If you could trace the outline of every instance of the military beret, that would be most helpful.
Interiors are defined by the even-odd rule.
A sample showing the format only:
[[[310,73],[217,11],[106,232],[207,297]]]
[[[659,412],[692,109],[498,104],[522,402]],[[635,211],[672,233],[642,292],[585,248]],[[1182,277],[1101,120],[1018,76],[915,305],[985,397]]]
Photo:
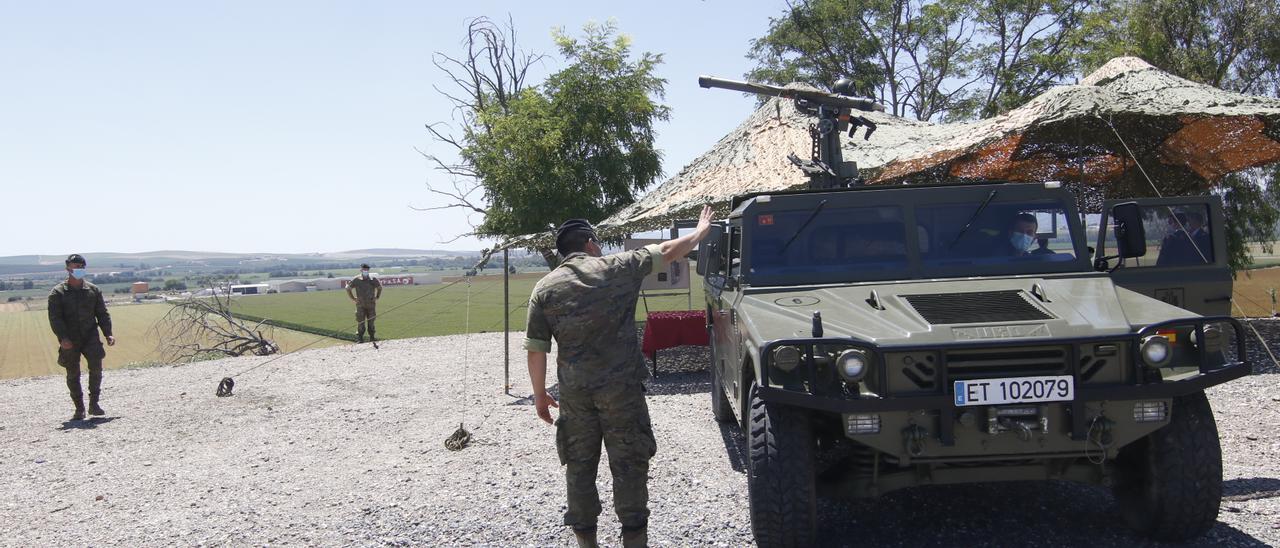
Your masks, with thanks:
[[[564,250],[567,236],[578,232],[588,232],[591,238],[595,238],[595,231],[591,224],[585,219],[568,219],[557,229],[556,236],[556,249],[563,255],[567,255]]]
[[[66,258],[65,264],[68,265],[75,263],[86,265],[88,264],[82,255],[78,254],[71,254]]]

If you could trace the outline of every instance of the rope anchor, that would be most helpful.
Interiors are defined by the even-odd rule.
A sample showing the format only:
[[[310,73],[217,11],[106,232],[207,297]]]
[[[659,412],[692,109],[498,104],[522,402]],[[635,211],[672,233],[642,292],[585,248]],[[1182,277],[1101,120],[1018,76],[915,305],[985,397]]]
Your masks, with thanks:
[[[471,433],[465,429],[463,424],[460,422],[458,429],[447,438],[444,442],[445,447],[452,451],[459,451],[465,448],[470,444],[472,437]]]
[[[230,377],[224,377],[219,384],[216,393],[216,397],[228,397],[233,395],[234,380]]]

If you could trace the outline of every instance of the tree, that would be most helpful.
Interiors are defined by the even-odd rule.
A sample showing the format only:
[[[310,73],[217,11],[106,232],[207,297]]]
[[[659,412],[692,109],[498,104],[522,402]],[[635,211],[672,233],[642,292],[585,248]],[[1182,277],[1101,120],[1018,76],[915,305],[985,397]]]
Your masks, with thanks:
[[[1089,0],[803,0],[789,5],[784,17],[772,19],[767,35],[752,41],[748,56],[758,64],[746,77],[782,85],[797,80],[828,89],[838,78],[851,78],[857,91],[883,102],[894,115],[929,120],[940,117],[955,121],[988,116],[1009,110],[1075,74],[1074,56],[1082,39],[1081,20],[1088,12]]]
[[[467,35],[463,42],[465,52],[460,57],[439,52],[433,54],[432,62],[455,86],[447,91],[436,86],[435,91],[453,105],[452,122],[427,123],[426,128],[433,138],[448,153],[421,152],[435,170],[448,178],[451,189],[444,189],[438,184],[428,183],[428,191],[448,198],[447,204],[438,207],[414,208],[424,211],[449,208],[460,208],[484,215],[486,208],[474,195],[481,190],[480,176],[462,153],[479,136],[487,135],[491,130],[488,120],[500,113],[508,113],[512,102],[520,95],[531,67],[544,59],[544,55],[521,50],[517,43],[517,34],[510,19],[502,26],[485,17],[478,17],[467,21]]]
[[[783,17],[771,19],[768,34],[752,41],[748,57],[757,61],[757,66],[745,76],[749,79],[784,85],[797,80],[828,90],[838,79],[849,78],[858,94],[873,97],[887,105],[892,114],[928,120],[949,110],[973,82],[967,59],[972,48],[975,32],[975,5],[972,0],[939,0],[927,2],[915,0],[803,0],[798,3],[790,3]]]
[[[559,30],[553,34],[566,66],[537,86],[523,85],[528,65],[510,59],[523,59],[530,63],[543,57],[533,54],[513,54],[515,34],[508,24],[506,36],[469,26],[468,57],[442,66],[464,93],[450,96],[463,127],[456,139],[432,128],[433,136],[457,149],[458,161],[449,163],[430,155],[438,169],[453,177],[454,191],[431,190],[450,197],[452,202],[440,207],[458,207],[484,214],[483,222],[473,227],[472,235],[496,238],[546,231],[565,218],[580,217],[598,221],[634,201],[636,193],[650,186],[661,174],[661,155],[654,145],[654,123],[668,118],[669,108],[660,104],[666,82],[654,74],[662,56],[645,52],[633,58],[629,40],[613,23],[584,25],[582,37],[572,37]],[[505,52],[503,64],[477,63],[472,43],[483,42],[486,60],[495,52]],[[549,249],[540,249],[549,264],[554,264],[554,253]]]
[[[492,130],[487,135],[479,135],[463,152],[481,178],[488,207],[484,221],[477,229],[478,235],[509,236],[544,231],[566,218],[579,217],[597,221],[634,201],[636,193],[652,184],[660,174],[660,154],[654,146],[653,122],[668,119],[668,108],[653,101],[652,96],[662,97],[665,81],[653,74],[662,57],[647,52],[632,61],[629,40],[611,23],[603,25],[586,24],[581,40],[557,32],[555,36],[562,56],[571,64],[548,78],[541,89],[525,89],[507,113],[485,112],[482,116]]]
[[[163,289],[167,291],[182,291],[187,289],[186,283],[180,280],[176,279],[166,279],[163,285]]]
[[[1091,70],[1112,57],[1120,55],[1135,55],[1164,70],[1187,79],[1246,94],[1280,96],[1280,7],[1272,0],[1105,0],[1099,9],[1085,20],[1086,45],[1080,54],[1084,68]],[[1214,189],[1223,199],[1227,215],[1228,252],[1233,270],[1245,269],[1252,261],[1247,242],[1261,242],[1268,254],[1277,235],[1276,224],[1280,214],[1276,204],[1280,194],[1280,166],[1273,165],[1226,176]]]

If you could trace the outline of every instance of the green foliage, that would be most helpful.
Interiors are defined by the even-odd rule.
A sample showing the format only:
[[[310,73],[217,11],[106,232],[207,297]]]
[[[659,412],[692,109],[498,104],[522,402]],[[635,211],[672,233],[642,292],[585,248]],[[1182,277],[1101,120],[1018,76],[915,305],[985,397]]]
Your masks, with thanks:
[[[476,234],[492,236],[513,236],[546,230],[566,218],[581,217],[597,221],[634,201],[637,192],[649,187],[661,173],[661,155],[654,145],[653,123],[668,119],[669,109],[655,101],[663,96],[665,81],[654,74],[662,56],[648,53],[632,58],[629,40],[611,23],[603,25],[586,24],[582,38],[574,38],[557,31],[554,36],[568,67],[550,76],[539,88],[525,88],[502,108],[486,108],[477,112],[477,123],[488,131],[469,131],[460,156],[472,167],[483,189],[488,206]]]
[[[839,78],[852,78],[857,91],[887,105],[893,114],[927,120],[939,117],[956,120],[996,114],[1019,104],[1073,75],[1073,53],[1081,41],[1080,20],[1090,2],[1084,0],[807,0],[793,4],[782,17],[771,19],[769,33],[752,41],[748,56],[758,62],[747,78],[785,85],[796,80],[827,89]]]
[[[1272,242],[1276,239],[1277,225],[1280,221],[1280,209],[1276,205],[1280,197],[1280,165],[1272,165],[1265,168],[1227,176],[1219,183],[1219,191],[1223,199],[1226,219],[1227,240],[1230,265],[1234,273],[1246,269],[1252,264],[1253,259],[1248,246],[1248,242],[1260,242],[1264,253],[1270,254],[1273,250]],[[1264,185],[1260,179],[1269,179],[1270,185]]]

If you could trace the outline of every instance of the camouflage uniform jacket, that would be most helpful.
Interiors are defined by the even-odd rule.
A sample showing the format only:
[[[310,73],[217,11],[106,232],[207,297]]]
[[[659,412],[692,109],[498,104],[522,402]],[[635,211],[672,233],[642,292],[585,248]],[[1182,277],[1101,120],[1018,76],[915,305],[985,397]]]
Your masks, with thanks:
[[[584,393],[611,386],[644,380],[649,375],[639,345],[634,317],[641,283],[660,263],[662,257],[657,244],[636,250],[603,257],[591,257],[583,253],[571,254],[535,286],[529,303],[525,349],[531,351],[550,352],[552,337],[558,342],[557,371],[561,391]]]
[[[101,290],[90,282],[84,280],[80,288],[73,287],[64,281],[53,288],[48,296],[48,315],[51,328],[59,340],[68,339],[78,346],[97,339],[97,332],[99,328],[104,336],[112,337],[112,323]]]
[[[375,303],[376,289],[381,287],[381,284],[376,277],[371,276],[367,279],[357,275],[348,284],[348,289],[354,290],[358,304],[365,306],[373,306]]]

